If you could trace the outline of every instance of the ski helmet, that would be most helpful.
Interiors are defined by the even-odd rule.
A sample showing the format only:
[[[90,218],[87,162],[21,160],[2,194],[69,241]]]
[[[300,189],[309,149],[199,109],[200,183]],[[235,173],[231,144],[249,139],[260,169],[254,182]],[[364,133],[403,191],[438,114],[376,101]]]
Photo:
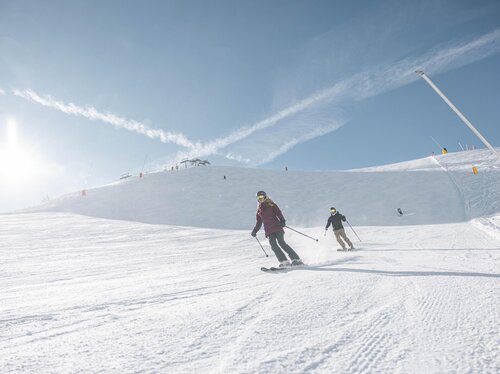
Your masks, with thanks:
[[[258,191],[256,196],[267,196],[267,194],[263,191]]]
[[[331,207],[330,210],[331,213],[335,214],[337,211],[335,207]]]

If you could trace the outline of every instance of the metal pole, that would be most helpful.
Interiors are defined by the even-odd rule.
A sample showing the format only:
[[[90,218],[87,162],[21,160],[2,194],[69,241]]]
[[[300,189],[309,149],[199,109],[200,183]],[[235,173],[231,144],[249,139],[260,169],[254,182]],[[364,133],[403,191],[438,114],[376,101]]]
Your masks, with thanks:
[[[142,166],[141,172],[145,171],[144,170],[145,165],[148,155],[146,155]]]
[[[267,257],[269,257],[267,253],[265,251],[262,245],[258,239],[259,238],[255,237],[257,241],[262,249],[266,256]]]
[[[354,233],[357,237],[360,242],[362,242],[361,240],[351,225],[347,219],[346,220],[346,221]]]
[[[450,107],[459,117],[473,132],[482,142],[488,148],[500,159],[500,155],[497,151],[479,132],[472,124],[455,106],[435,85],[425,73],[424,71],[419,70],[415,72],[420,75],[433,89]]]
[[[305,234],[288,226],[284,226],[291,230],[296,232],[304,236],[316,241],[317,243],[319,240],[320,239],[312,238],[312,237]]]

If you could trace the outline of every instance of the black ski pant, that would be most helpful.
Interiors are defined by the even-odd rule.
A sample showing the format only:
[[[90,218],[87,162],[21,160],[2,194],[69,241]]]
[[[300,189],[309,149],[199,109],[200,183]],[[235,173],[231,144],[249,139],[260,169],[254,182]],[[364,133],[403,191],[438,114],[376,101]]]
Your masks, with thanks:
[[[269,235],[269,240],[271,247],[277,258],[279,262],[286,261],[288,260],[281,248],[286,252],[292,261],[295,259],[299,259],[299,257],[295,251],[285,242],[284,237],[284,232],[276,232]],[[278,245],[279,242],[279,247]]]

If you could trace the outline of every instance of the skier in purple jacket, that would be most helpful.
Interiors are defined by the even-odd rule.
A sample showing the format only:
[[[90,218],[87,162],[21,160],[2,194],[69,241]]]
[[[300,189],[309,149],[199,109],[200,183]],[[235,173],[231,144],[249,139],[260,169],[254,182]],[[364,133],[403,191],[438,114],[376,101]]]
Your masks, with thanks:
[[[303,265],[303,263],[297,254],[284,240],[284,228],[286,225],[286,221],[279,207],[268,197],[264,191],[259,191],[257,194],[257,199],[259,203],[256,215],[256,224],[251,234],[254,238],[263,224],[264,224],[265,235],[269,240],[272,249],[280,263],[279,267]],[[291,264],[282,250],[282,249],[290,256]]]

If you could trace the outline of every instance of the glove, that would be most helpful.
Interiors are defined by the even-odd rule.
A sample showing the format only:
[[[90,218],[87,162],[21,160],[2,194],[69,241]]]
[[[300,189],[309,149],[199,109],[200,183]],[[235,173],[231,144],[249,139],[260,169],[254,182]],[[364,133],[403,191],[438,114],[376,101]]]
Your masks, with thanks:
[[[283,218],[280,222],[281,226],[284,227],[286,226],[286,220],[284,219]]]
[[[256,237],[256,232],[254,231],[252,231],[251,234],[252,237]]]

